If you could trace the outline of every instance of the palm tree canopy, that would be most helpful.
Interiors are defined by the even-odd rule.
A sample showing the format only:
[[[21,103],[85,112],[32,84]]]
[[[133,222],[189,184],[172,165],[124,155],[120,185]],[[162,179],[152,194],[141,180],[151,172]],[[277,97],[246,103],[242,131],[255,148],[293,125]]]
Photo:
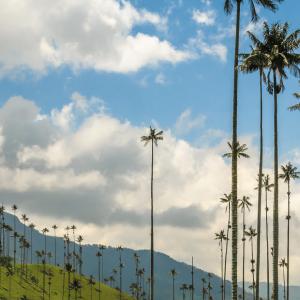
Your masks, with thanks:
[[[270,181],[270,176],[268,175],[264,175],[263,178],[262,187],[265,188],[266,191],[270,192],[272,187],[275,185],[273,184],[271,184]]]
[[[256,5],[260,5],[272,11],[275,11],[277,8],[277,4],[281,2],[283,2],[283,0],[248,0],[250,7],[252,19],[253,21],[257,21],[258,19],[257,10]],[[231,14],[233,9],[233,6],[238,2],[242,3],[245,1],[243,0],[225,0],[224,5],[224,10],[226,13],[227,14]]]
[[[278,177],[284,180],[284,182],[290,182],[291,179],[296,179],[300,177],[300,172],[297,171],[297,167],[294,167],[290,162],[284,166],[281,166],[282,173]]]
[[[247,145],[245,144],[240,145],[240,144],[238,141],[236,145],[237,157],[240,158],[249,158],[250,156],[246,153],[248,149]],[[232,157],[233,149],[232,144],[229,142],[227,143],[230,149],[230,152],[223,154],[223,157],[230,158]]]
[[[227,238],[223,229],[222,231],[221,229],[220,233],[215,233],[215,240],[219,240],[220,245],[224,240],[227,240]]]
[[[249,240],[252,240],[257,234],[256,230],[251,226],[250,226],[248,230],[249,231],[245,231],[245,235],[249,237]]]
[[[286,267],[287,266],[287,262],[286,262],[285,258],[282,258],[280,261],[279,266],[282,267]]]
[[[252,204],[249,200],[251,199],[247,196],[243,196],[242,199],[237,200],[239,201],[239,205],[238,205],[242,210],[242,211],[246,209],[247,208],[249,212],[250,210],[250,206],[252,206]]]
[[[173,269],[171,269],[170,274],[170,275],[174,277],[178,275],[178,274],[175,268]]]
[[[144,142],[145,147],[150,141],[153,141],[156,146],[158,145],[158,140],[163,140],[163,131],[156,132],[156,129],[155,129],[150,126],[150,132],[148,136],[143,136],[141,137],[141,141]]]
[[[297,51],[300,45],[300,30],[293,31],[292,33],[289,33],[289,27],[288,23],[281,24],[279,23],[272,24],[270,27],[265,21],[263,27],[263,41],[259,40],[252,32],[247,32],[255,48],[260,50],[268,60],[267,66],[269,70],[268,73],[268,91],[273,94],[274,84],[271,79],[271,72],[275,72],[279,77],[279,84],[275,88],[277,93],[284,89],[283,79],[288,78],[285,70],[287,67],[293,75],[299,77],[300,75],[300,70],[299,66],[300,62],[300,54],[295,52]]]

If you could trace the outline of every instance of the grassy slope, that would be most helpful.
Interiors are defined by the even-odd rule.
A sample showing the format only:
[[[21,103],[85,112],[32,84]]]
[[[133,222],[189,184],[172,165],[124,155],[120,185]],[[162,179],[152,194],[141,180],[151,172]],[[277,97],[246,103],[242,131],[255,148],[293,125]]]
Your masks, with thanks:
[[[42,299],[42,291],[43,279],[42,266],[29,265],[27,279],[25,278],[21,281],[19,275],[13,275],[11,278],[11,294],[9,298],[9,288],[10,280],[5,271],[4,268],[0,268],[1,274],[0,299],[19,300],[21,296],[26,295],[29,300],[37,300]],[[52,300],[57,300],[68,299],[67,282],[68,274],[65,272],[65,289],[64,296],[62,299],[63,279],[63,275],[61,269],[51,266],[47,266],[45,270],[51,269],[53,275],[51,282],[51,292],[49,298],[48,289],[48,278],[46,275],[46,289],[45,300],[51,299]],[[88,284],[88,280],[86,277],[82,277],[81,283],[83,287],[81,291],[82,296],[80,299],[78,291],[78,300],[83,299],[90,300],[88,299],[99,300],[98,288],[100,284],[96,283],[92,289],[92,299],[91,296],[91,289]],[[116,290],[101,284],[101,300],[115,300],[119,299],[119,292]],[[32,275],[38,278],[38,284],[34,284],[29,280]],[[125,300],[133,300],[128,296],[123,294],[122,299]],[[75,299],[75,293],[72,289],[70,299]],[[73,274],[71,274],[71,282],[73,278]],[[79,279],[79,274],[75,277]]]

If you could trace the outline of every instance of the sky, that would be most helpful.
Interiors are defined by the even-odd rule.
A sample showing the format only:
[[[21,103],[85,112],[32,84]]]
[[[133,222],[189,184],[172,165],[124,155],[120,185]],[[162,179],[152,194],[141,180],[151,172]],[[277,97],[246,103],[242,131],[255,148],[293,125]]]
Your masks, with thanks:
[[[0,200],[7,208],[16,203],[40,229],[55,224],[59,226],[61,235],[67,225],[76,224],[86,243],[102,243],[115,246],[120,244],[137,249],[149,248],[149,201],[150,149],[140,142],[140,136],[147,134],[149,125],[164,130],[164,139],[155,150],[155,197],[156,249],[188,263],[193,255],[197,266],[219,274],[218,247],[213,234],[226,226],[225,208],[220,205],[219,198],[230,190],[230,162],[223,158],[230,138],[234,33],[234,15],[226,16],[223,11],[223,1],[203,0],[128,1],[106,0],[17,0],[1,1],[0,29]],[[258,75],[254,74],[240,76],[239,99],[239,140],[248,145],[251,158],[240,162],[240,195],[247,195],[256,203],[255,180],[258,168]],[[299,131],[297,127],[300,115],[288,111],[288,106],[297,102],[292,94],[300,89],[298,81],[290,75],[284,93],[279,98],[279,118],[280,164],[291,161],[300,168]],[[291,30],[298,29],[300,2],[285,0],[276,14],[259,9],[260,20],[253,25],[245,4],[242,11],[241,52],[249,51],[248,30],[260,35],[263,22],[289,21]],[[300,265],[298,250],[299,232],[295,231],[300,222],[297,214],[300,210],[300,182],[292,184],[292,258],[291,283],[300,284],[296,271]],[[265,172],[272,175],[272,98],[264,90]],[[281,183],[280,217],[282,228],[281,253],[284,257],[286,199],[286,187]],[[255,225],[255,209],[247,217],[248,225]]]

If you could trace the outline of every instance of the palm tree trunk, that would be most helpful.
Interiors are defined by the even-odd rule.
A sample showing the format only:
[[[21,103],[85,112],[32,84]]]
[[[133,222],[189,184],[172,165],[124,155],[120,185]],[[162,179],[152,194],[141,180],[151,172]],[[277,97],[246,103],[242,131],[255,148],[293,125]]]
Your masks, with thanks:
[[[33,230],[31,227],[30,242],[31,240],[30,244],[31,242],[30,248],[31,246],[30,251],[31,249],[31,255],[30,253],[31,257],[31,264],[33,264]]]
[[[223,266],[223,244],[221,240],[221,277],[222,279],[224,275]],[[224,300],[224,281],[222,281],[221,286],[222,300]]]
[[[15,272],[16,266],[16,220],[15,209],[14,211],[14,256],[13,260],[14,270]]]
[[[254,254],[253,243],[253,239],[251,239],[251,251],[252,255],[251,253],[252,261],[252,280],[253,296],[253,300],[255,300],[255,283],[254,268]]]
[[[101,270],[101,256],[99,256],[98,259],[98,277],[99,283],[97,284],[99,284],[98,288],[99,290],[98,299],[100,300],[101,298],[101,289],[100,291],[101,287],[100,285],[101,277],[101,272],[100,274]]]
[[[290,188],[290,181],[288,181],[288,214],[287,219],[288,223],[287,226],[287,300],[289,300],[289,277],[290,255],[290,217],[291,219],[290,212],[290,193],[291,195]]]
[[[240,24],[240,18],[241,0],[237,1],[236,26],[235,50],[234,67],[234,87],[233,104],[232,127],[232,191],[232,300],[237,300],[238,296],[237,273],[238,261],[237,263],[238,253],[238,219],[237,212],[238,208],[237,191],[237,181],[238,177],[237,170],[237,139],[237,130],[238,108],[238,64],[239,46]]]
[[[284,289],[284,300],[286,299],[286,285],[285,276],[285,272],[284,271],[285,265],[283,265],[283,275]]]
[[[175,277],[173,274],[173,278],[172,282],[173,280],[172,288],[172,292],[173,296],[172,299],[175,300]]]
[[[243,274],[242,275],[243,279],[242,294],[243,298],[241,299],[245,300],[245,240],[246,242],[245,233],[246,228],[245,221],[245,208],[243,208],[243,239],[242,237],[243,245],[243,267],[242,265],[243,271],[242,269]]]
[[[225,258],[224,265],[224,269],[223,286],[224,300],[226,300],[226,281],[227,263],[228,252],[229,238],[229,234],[231,218],[231,205],[229,201],[228,206],[228,222],[227,226],[226,241]]]
[[[151,188],[151,298],[149,299],[154,300],[154,238],[153,219],[153,172],[154,148],[154,142],[152,138],[151,145]]]
[[[267,300],[270,300],[270,280],[269,275],[270,277],[269,270],[270,272],[269,261],[269,238],[268,221],[268,191],[266,187],[265,194],[265,205],[266,205],[265,209],[265,213],[266,229],[266,238],[267,262]]]
[[[279,243],[279,220],[278,214],[279,216],[278,205],[278,195],[279,191],[278,182],[278,108],[277,89],[276,70],[273,70],[273,77],[274,87],[273,91],[274,99],[274,195],[273,218],[273,299],[278,300],[278,265]]]
[[[261,234],[261,215],[262,183],[263,161],[263,105],[262,84],[262,79],[263,73],[262,75],[263,70],[261,68],[260,70],[260,144],[259,165],[259,171],[258,192],[258,205],[257,226],[257,243],[256,264],[256,299],[260,299],[260,292],[259,288],[260,278],[260,244],[261,238],[260,240]]]

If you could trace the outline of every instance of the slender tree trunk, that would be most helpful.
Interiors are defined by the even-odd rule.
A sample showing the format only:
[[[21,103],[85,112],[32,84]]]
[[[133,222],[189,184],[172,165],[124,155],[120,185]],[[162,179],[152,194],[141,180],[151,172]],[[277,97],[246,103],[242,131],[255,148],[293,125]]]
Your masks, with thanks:
[[[246,228],[245,221],[245,208],[243,208],[243,235],[242,239],[243,243],[243,255],[242,270],[243,274],[242,275],[243,284],[242,288],[242,292],[243,300],[245,300],[245,240],[246,242],[245,233]]]
[[[194,261],[192,256],[192,273],[191,271],[192,277],[192,287],[191,296],[192,300],[194,300]],[[223,273],[222,271],[222,275],[223,277]]]
[[[254,254],[253,243],[253,239],[251,239],[251,253],[252,261],[251,259],[252,268],[251,273],[252,271],[252,279],[253,295],[253,300],[255,300],[255,285],[256,287],[255,281],[254,266]]]
[[[175,300],[175,277],[173,274],[172,284],[173,282],[172,287],[172,295],[173,295],[172,299]]]
[[[239,46],[240,24],[240,16],[241,2],[242,1],[238,0],[236,6],[237,6],[236,21],[236,30],[235,47],[234,70],[234,87],[233,104],[232,127],[232,300],[237,300],[238,296],[237,274],[238,262],[237,260],[238,258],[238,199],[237,200],[238,189],[237,185],[238,183],[237,164],[238,166],[237,155],[237,131],[238,109],[238,64]]]
[[[277,87],[276,70],[273,70],[273,76],[274,88],[273,92],[274,98],[274,195],[273,218],[273,299],[278,300],[278,265],[279,243],[279,224],[278,195],[279,191],[278,180],[278,106],[277,91]]]
[[[224,296],[223,296],[225,300],[226,300],[226,281],[227,263],[228,253],[229,237],[229,233],[231,225],[231,205],[229,201],[228,206],[228,222],[227,226],[226,241],[225,255],[224,268],[223,286],[223,292]]]
[[[286,284],[285,275],[285,271],[284,270],[285,266],[283,264],[283,275],[284,289],[284,300],[286,299]]]
[[[15,272],[16,266],[16,219],[15,210],[14,212],[14,256],[13,258],[14,270]]]
[[[221,240],[221,277],[222,279],[224,275],[223,264],[223,243]],[[221,286],[221,288],[222,300],[224,300],[224,281],[222,281]]]
[[[56,239],[56,230],[54,230],[54,259],[55,263],[54,261],[55,266],[57,266],[57,247],[56,242],[57,244]]]
[[[270,300],[270,275],[269,250],[269,241],[268,216],[268,209],[269,211],[268,204],[268,191],[266,186],[265,193],[265,203],[266,207],[265,208],[266,234],[266,238],[267,262],[267,300]]]
[[[151,145],[151,188],[151,296],[150,300],[154,300],[154,241],[153,216],[153,168],[154,152],[154,142],[152,138]]]
[[[31,227],[30,242],[31,240],[30,244],[31,242],[30,248],[31,246],[30,251],[31,249],[31,255],[30,253],[31,257],[31,264],[33,264],[33,230]]]
[[[260,252],[261,244],[261,223],[262,189],[262,183],[263,161],[263,100],[262,87],[263,73],[262,75],[263,70],[261,68],[260,73],[260,144],[259,165],[259,171],[258,192],[258,204],[257,225],[257,243],[256,264],[256,299],[260,299],[260,265],[260,258],[261,250]]]
[[[99,284],[98,288],[99,290],[98,295],[98,299],[100,300],[101,298],[101,284],[100,286],[101,278],[101,257],[103,256],[99,256],[98,259],[98,277],[99,281],[98,286]]]
[[[287,300],[289,300],[289,275],[290,267],[289,269],[290,263],[290,221],[291,217],[290,212],[290,194],[291,196],[290,187],[290,181],[288,181],[288,210],[287,223],[288,221],[287,228]]]

